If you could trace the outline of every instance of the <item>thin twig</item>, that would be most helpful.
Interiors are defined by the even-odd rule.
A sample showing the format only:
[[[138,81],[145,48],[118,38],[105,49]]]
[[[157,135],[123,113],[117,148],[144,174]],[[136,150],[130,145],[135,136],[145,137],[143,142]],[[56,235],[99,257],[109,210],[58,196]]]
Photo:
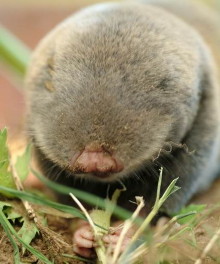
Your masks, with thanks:
[[[13,163],[11,157],[10,158],[10,162],[9,164],[10,168],[17,190],[22,191],[24,191],[24,188],[21,181],[19,176]],[[27,214],[30,220],[33,220],[36,224],[38,221],[38,220],[35,212],[33,208],[29,202],[21,199],[22,202],[24,207],[27,212]]]
[[[0,240],[0,245],[2,243],[6,236],[5,233]]]

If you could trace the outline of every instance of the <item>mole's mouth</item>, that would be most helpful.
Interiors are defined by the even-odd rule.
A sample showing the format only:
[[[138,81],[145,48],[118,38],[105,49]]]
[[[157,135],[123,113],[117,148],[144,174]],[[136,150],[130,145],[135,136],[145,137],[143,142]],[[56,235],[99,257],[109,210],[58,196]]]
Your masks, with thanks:
[[[120,176],[119,177],[118,173],[114,173],[108,172],[110,173],[94,172],[90,173],[76,172],[72,172],[75,177],[80,178],[81,178],[93,181],[111,183],[117,181]]]
[[[95,172],[93,173],[92,174],[92,175],[100,179],[106,179],[111,177],[111,174],[109,173]]]
[[[112,178],[113,174],[108,172],[108,173],[99,172],[85,173],[80,171],[76,171],[75,173],[74,171],[74,175],[75,175],[79,177],[88,178],[92,179],[90,178],[101,180],[107,180]]]

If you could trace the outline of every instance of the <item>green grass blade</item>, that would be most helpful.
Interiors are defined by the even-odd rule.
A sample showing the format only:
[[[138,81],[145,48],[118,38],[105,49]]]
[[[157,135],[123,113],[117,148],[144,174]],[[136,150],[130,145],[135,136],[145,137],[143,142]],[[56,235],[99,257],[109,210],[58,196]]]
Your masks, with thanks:
[[[5,28],[1,26],[0,27],[0,58],[10,66],[12,67],[12,69],[22,76],[24,76],[30,57],[30,50],[19,40],[13,35]]]
[[[177,178],[173,180],[167,188],[164,193],[160,199],[158,203],[159,209],[162,205],[168,198],[170,196],[174,193],[180,189],[181,188],[175,185],[178,180],[178,178]]]
[[[77,198],[91,205],[99,207],[105,209],[106,205],[106,203],[110,203],[114,208],[114,210],[113,214],[122,219],[126,219],[130,217],[132,215],[129,211],[117,206],[110,201],[107,201],[101,198],[89,193],[78,190],[73,188],[58,184],[49,180],[38,172],[32,169],[31,171],[46,185],[52,189],[60,193],[64,194],[69,195],[69,193],[73,193]]]
[[[163,167],[160,168],[160,173],[157,187],[157,191],[155,204],[157,204],[160,198],[160,194],[162,181],[163,169]]]
[[[16,264],[20,264],[19,249],[16,243],[16,242],[11,234],[11,231],[8,225],[8,221],[9,222],[2,211],[1,209],[0,211],[0,223],[2,226],[10,241],[14,251],[14,263]]]
[[[180,230],[175,234],[174,235],[169,237],[169,241],[172,240],[178,239],[180,237],[181,239],[181,235],[182,235],[187,231],[191,231],[191,227],[187,226],[185,227]]]
[[[160,173],[158,183],[157,194],[157,196],[155,200],[155,203],[151,211],[145,219],[142,224],[132,237],[130,245],[128,245],[128,248],[123,252],[122,257],[126,254],[129,249],[144,232],[145,231],[146,231],[152,220],[158,212],[161,207],[168,197],[176,191],[178,190],[178,187],[175,185],[178,179],[179,178],[174,179],[167,188],[162,196],[159,200],[157,198],[160,193],[160,190],[158,190],[161,186],[162,180],[162,173]]]
[[[91,264],[95,264],[96,262],[96,261],[89,259],[88,259],[74,255],[66,254],[62,254],[62,256],[70,259],[73,259],[84,262],[85,263]]]
[[[48,206],[56,209],[70,214],[76,217],[78,217],[84,219],[85,219],[85,217],[81,212],[81,211],[73,207],[66,205],[54,202],[31,193],[23,192],[25,191],[20,191],[2,186],[0,186],[0,190],[6,191],[11,194],[21,199],[26,200],[35,204],[43,205],[44,206]]]

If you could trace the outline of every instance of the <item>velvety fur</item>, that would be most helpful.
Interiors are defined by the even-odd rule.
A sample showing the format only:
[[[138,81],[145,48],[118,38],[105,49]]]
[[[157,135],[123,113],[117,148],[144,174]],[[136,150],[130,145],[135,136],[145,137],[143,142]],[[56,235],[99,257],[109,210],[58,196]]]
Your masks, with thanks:
[[[28,130],[36,148],[38,162],[46,176],[58,181],[105,197],[108,185],[115,187],[119,178],[127,187],[127,191],[120,199],[120,204],[132,210],[133,205],[128,200],[134,200],[135,195],[143,195],[146,201],[146,213],[153,204],[160,166],[164,166],[163,189],[170,183],[173,178],[179,177],[178,185],[182,188],[167,201],[163,208],[168,213],[178,210],[196,193],[207,187],[216,176],[219,170],[219,122],[219,81],[212,52],[220,45],[219,36],[210,37],[202,36],[203,31],[192,27],[194,23],[188,18],[198,16],[205,24],[206,12],[187,9],[186,15],[178,18],[164,9],[181,14],[178,5],[161,4],[121,3],[111,3],[92,6],[75,14],[59,25],[42,40],[33,55],[26,82],[28,109]],[[109,177],[108,182],[99,182],[93,174],[75,175],[68,169],[68,164],[75,153],[94,141],[105,146],[117,155],[124,164],[124,170]],[[215,12],[210,15],[211,22],[216,34],[219,24],[215,23]],[[183,17],[189,22],[183,22]]]

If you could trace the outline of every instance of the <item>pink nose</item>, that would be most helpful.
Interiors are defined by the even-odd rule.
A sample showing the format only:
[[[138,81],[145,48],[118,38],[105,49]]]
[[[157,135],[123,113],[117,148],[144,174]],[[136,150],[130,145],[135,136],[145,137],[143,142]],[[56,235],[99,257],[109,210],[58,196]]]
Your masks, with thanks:
[[[90,148],[85,148],[76,158],[76,156],[72,159],[71,164],[71,169],[76,172],[81,173],[86,173],[103,174],[103,178],[105,173],[114,173],[122,171],[124,167],[121,161],[105,151],[101,148],[94,150],[90,150]]]

